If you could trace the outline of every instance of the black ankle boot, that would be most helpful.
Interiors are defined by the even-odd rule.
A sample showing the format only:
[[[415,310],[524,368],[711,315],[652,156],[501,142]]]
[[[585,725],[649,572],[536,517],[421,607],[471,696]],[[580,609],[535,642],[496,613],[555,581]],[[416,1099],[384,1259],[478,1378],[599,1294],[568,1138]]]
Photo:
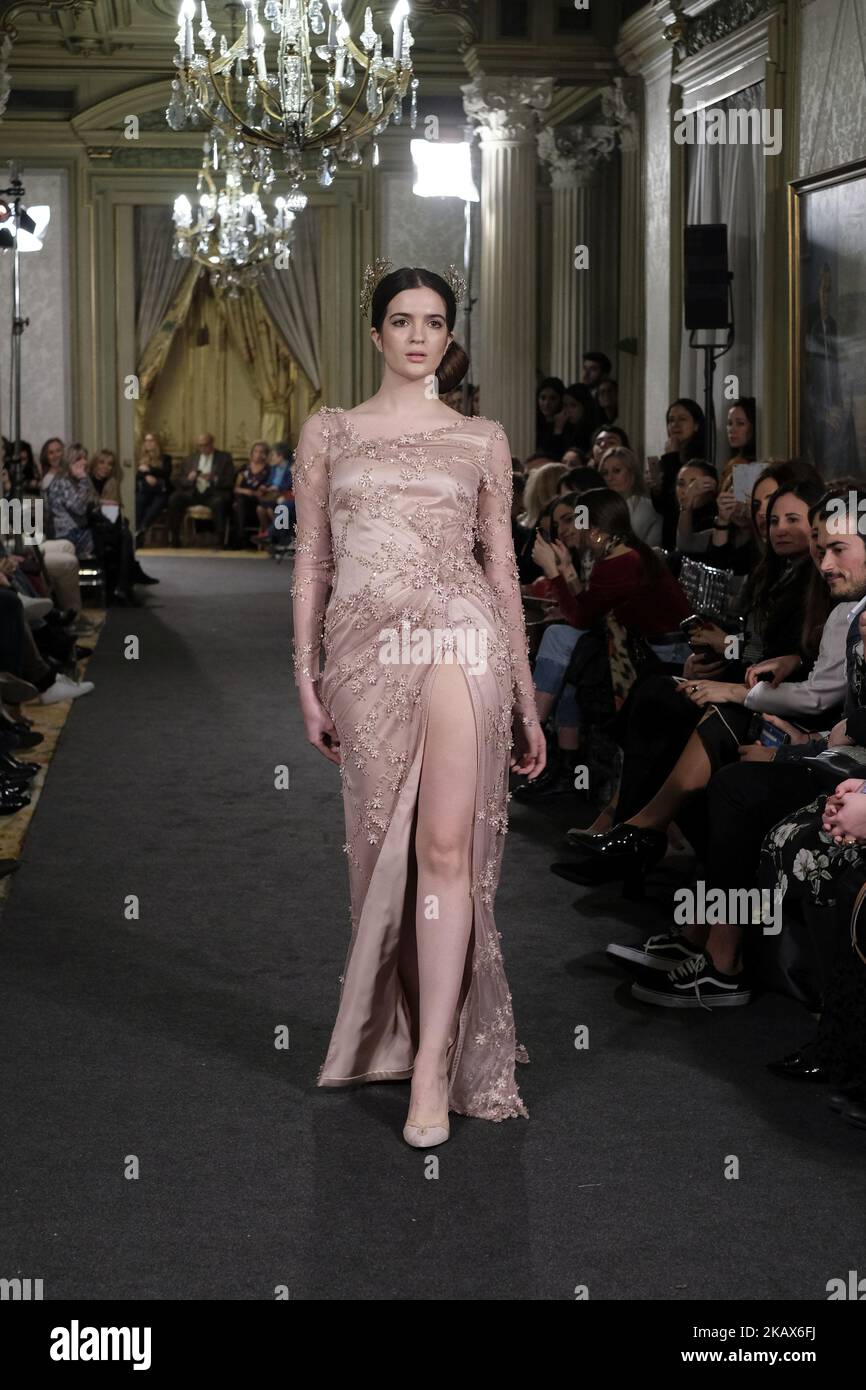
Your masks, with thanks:
[[[521,801],[531,801],[541,796],[559,794],[570,789],[570,769],[568,758],[563,756],[562,751],[557,747],[553,749],[548,748],[548,757],[546,765],[542,773],[532,781],[522,782],[512,793],[513,797]]]

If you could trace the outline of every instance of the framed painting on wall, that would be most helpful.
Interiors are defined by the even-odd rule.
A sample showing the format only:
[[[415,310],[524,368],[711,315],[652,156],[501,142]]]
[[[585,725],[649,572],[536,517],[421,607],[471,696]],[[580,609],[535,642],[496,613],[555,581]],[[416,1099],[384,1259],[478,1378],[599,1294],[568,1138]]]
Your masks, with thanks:
[[[791,327],[789,343],[790,455],[813,464],[828,481],[848,474],[866,475],[866,279],[866,160],[789,183],[789,248]]]

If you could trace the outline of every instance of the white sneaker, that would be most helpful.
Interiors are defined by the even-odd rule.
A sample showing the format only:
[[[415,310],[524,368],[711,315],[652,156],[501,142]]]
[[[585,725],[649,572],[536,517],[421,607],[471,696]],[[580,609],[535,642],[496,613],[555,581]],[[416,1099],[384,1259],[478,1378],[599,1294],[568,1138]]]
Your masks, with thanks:
[[[40,702],[45,705],[57,703],[67,699],[74,699],[91,692],[94,688],[94,683],[90,681],[75,682],[64,675],[60,674],[49,688],[40,694]]]
[[[25,617],[29,623],[43,618],[54,608],[52,599],[40,598],[19,594],[19,598],[23,608]]]

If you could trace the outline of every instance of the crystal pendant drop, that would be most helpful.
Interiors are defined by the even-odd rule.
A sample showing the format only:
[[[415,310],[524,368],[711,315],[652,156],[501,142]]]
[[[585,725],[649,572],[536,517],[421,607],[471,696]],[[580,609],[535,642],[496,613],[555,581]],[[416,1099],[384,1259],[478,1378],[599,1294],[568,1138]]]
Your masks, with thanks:
[[[378,167],[380,160],[379,146],[377,141],[374,141],[372,148],[372,167]]]
[[[394,125],[401,125],[403,118],[403,98],[398,98],[395,102],[393,110],[392,119]]]
[[[322,13],[322,5],[321,0],[310,0],[309,13],[310,30],[315,34],[320,34],[324,32],[326,27],[325,20]]]
[[[410,126],[413,131],[417,128],[418,109],[418,102],[417,97],[418,89],[420,84],[418,78],[413,78],[411,84]]]
[[[166,110],[166,122],[172,130],[182,130],[186,123],[186,114],[180,90],[180,84],[179,80],[173,80],[171,84],[172,95],[170,104]]]
[[[377,35],[372,22],[372,12],[369,6],[365,9],[365,17],[364,28],[360,35],[360,41],[362,45],[368,52],[375,46]]]
[[[351,54],[348,57],[344,71],[344,85],[351,87],[355,85],[357,74],[355,64]]]
[[[322,151],[322,159],[317,180],[322,187],[329,187],[333,180],[333,176],[328,157],[330,152],[327,148]]]

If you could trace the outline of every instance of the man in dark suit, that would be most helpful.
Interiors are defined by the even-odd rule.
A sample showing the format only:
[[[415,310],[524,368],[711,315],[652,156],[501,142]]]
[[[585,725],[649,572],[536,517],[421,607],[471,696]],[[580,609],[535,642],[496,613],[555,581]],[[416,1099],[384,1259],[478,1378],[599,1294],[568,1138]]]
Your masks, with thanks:
[[[178,484],[168,501],[168,514],[172,545],[179,546],[181,523],[187,509],[194,505],[206,505],[212,509],[218,549],[224,547],[225,522],[231,504],[235,473],[232,457],[228,452],[214,450],[214,436],[205,432],[197,440],[196,451],[183,460]]]

